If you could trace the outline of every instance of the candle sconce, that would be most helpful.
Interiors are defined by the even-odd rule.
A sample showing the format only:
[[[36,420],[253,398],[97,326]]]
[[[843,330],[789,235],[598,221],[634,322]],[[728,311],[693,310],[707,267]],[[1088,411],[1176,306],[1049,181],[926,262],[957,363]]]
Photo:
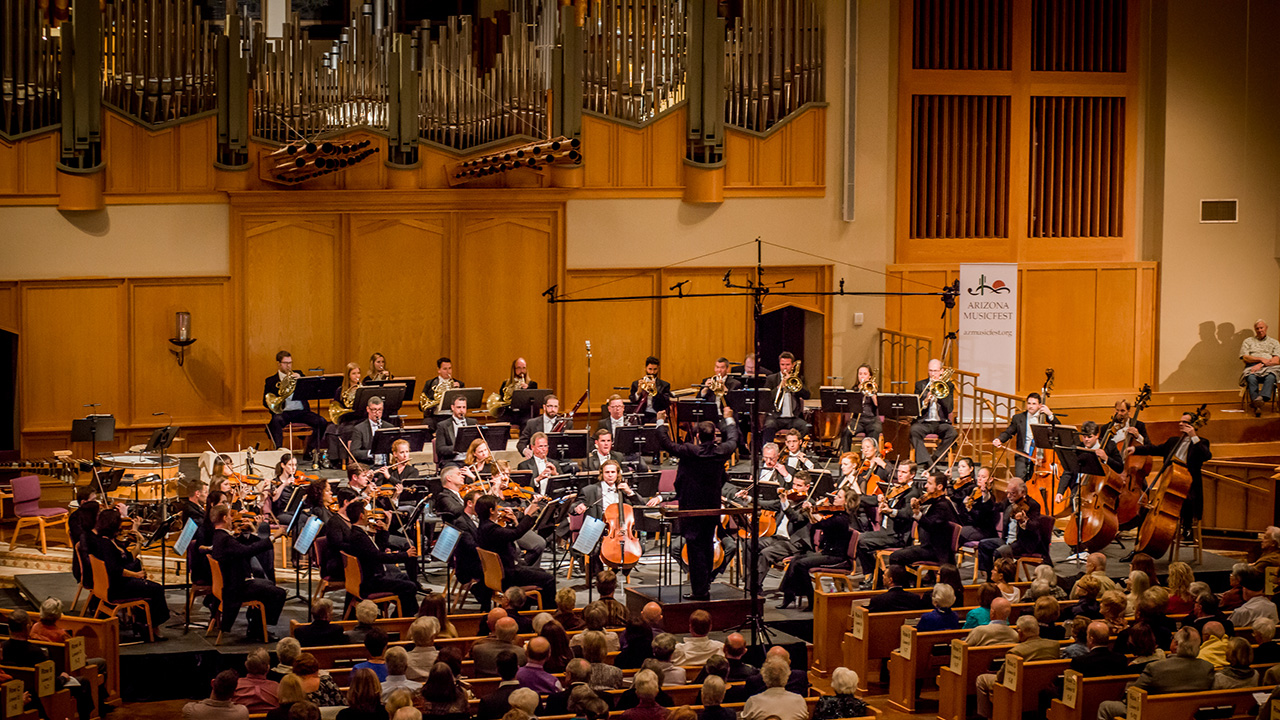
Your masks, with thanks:
[[[191,316],[189,312],[180,311],[176,313],[175,322],[175,336],[168,341],[178,349],[170,348],[170,352],[176,356],[179,367],[184,365],[185,349],[197,340],[191,336]]]

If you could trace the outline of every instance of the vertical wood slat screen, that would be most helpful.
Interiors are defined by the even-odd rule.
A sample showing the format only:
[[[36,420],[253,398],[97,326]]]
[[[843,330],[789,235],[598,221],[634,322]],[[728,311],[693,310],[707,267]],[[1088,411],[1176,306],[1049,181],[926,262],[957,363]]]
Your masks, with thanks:
[[[962,70],[1009,70],[1011,66],[1010,0],[914,0],[913,65],[916,69]]]
[[[1008,238],[1008,205],[1010,97],[1004,96],[916,95],[912,99],[910,238]]]
[[[1031,111],[1032,125],[1030,157],[1029,237],[1120,237],[1123,233],[1125,121],[1125,99],[1118,97],[1033,97]]]
[[[1032,70],[1037,71],[1074,72],[1126,72],[1128,12],[1128,0],[1032,0]]]

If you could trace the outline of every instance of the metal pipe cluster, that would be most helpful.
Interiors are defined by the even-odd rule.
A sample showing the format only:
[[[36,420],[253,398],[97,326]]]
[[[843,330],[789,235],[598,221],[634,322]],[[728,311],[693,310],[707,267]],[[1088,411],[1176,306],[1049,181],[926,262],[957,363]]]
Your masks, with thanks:
[[[565,164],[579,163],[582,158],[581,151],[581,140],[559,137],[551,140],[536,142],[467,160],[456,164],[450,174],[450,184],[455,185],[465,183],[473,180],[522,168],[534,169],[558,163]]]
[[[378,152],[369,139],[350,142],[292,143],[271,154],[268,158],[278,163],[271,169],[272,177],[276,182],[294,184],[342,170],[355,165]]]
[[[61,121],[60,98],[60,38],[53,36],[45,22],[37,4],[31,0],[0,0],[0,134],[13,137],[30,133],[56,124]]]
[[[688,36],[685,0],[602,0],[591,5],[585,19],[584,109],[636,123],[649,121],[685,99],[687,80],[687,52]]]
[[[103,7],[103,98],[105,102],[146,123],[160,124],[216,109],[216,37],[193,0],[116,0]]]
[[[725,49],[726,123],[762,133],[805,104],[823,99],[823,68],[824,46],[821,11],[813,0],[743,0],[742,13],[729,29]]]

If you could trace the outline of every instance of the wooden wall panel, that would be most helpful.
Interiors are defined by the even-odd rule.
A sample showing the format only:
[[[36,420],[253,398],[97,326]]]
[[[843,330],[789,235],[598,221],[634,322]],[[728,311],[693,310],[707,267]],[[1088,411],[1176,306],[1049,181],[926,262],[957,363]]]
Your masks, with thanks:
[[[139,179],[140,168],[144,167],[145,160],[138,145],[137,134],[141,132],[138,126],[118,114],[109,111],[102,114],[102,149],[103,159],[106,169],[105,191],[109,193],[132,192],[141,192],[143,187]]]
[[[59,135],[55,130],[20,140],[12,144],[0,141],[0,195],[48,195],[56,193],[56,166],[59,150]]]
[[[469,385],[485,387],[486,393],[496,389],[509,374],[511,362],[518,356],[526,358],[531,378],[546,388],[552,383],[554,354],[553,311],[540,294],[560,279],[559,217],[531,214],[518,217],[465,214],[459,218],[457,242],[457,309],[451,313],[455,341],[452,345],[457,372]]]
[[[592,341],[591,381],[593,406],[598,409],[616,386],[627,386],[642,375],[645,357],[658,352],[659,319],[660,311],[655,301],[631,301],[627,302],[569,303],[564,305],[563,364],[565,381],[559,390],[569,408],[586,389],[587,368],[585,341]],[[585,297],[652,295],[659,291],[656,272],[644,271],[639,274],[614,271],[578,270],[566,273],[565,293]],[[668,374],[663,366],[662,377]]]
[[[735,189],[749,195],[761,195],[792,190],[799,194],[820,194],[825,185],[826,131],[826,106],[809,107],[764,135],[731,127],[727,128],[725,148],[726,190]]]
[[[25,430],[69,429],[71,418],[85,416],[85,403],[98,403],[97,412],[114,413],[119,421],[127,423],[132,415],[127,392],[128,383],[124,365],[128,338],[119,330],[125,325],[126,307],[123,281],[62,282],[24,285],[21,301],[22,317],[22,340],[20,344],[20,383],[22,398],[21,427]]]
[[[453,280],[447,261],[446,248],[449,216],[433,215],[356,217],[352,219],[344,283],[350,290],[344,317],[361,320],[342,325],[347,333],[345,362],[356,361],[367,376],[370,365],[369,358],[376,351],[387,356],[389,369],[395,376],[417,376],[420,388],[435,372],[434,361],[448,347],[447,324],[440,321],[448,316],[447,300]]]
[[[1113,263],[1022,263],[1019,270],[1019,394],[1040,389],[1046,368],[1055,368],[1055,392],[1066,394],[1110,393],[1121,390],[1126,396],[1147,381],[1157,386],[1154,374],[1156,305],[1158,289],[1156,264],[1148,262],[1117,262]],[[944,332],[958,328],[954,313],[946,330],[939,318],[942,302],[932,297],[886,299],[886,328],[933,338],[935,353],[941,350]],[[957,277],[957,266],[888,266],[887,290],[892,291],[936,290]]]
[[[339,337],[337,308],[341,306],[337,264],[341,219],[336,215],[314,214],[303,216],[279,215],[277,220],[258,217],[244,218],[243,245],[239,266],[242,310],[243,380],[242,407],[247,410],[261,410],[261,380],[275,370],[275,353],[284,348],[293,354],[295,371],[320,366],[331,372],[340,372],[345,360],[337,341]]]
[[[151,412],[168,411],[173,422],[181,424],[233,421],[233,333],[234,321],[229,280],[225,278],[185,278],[131,281],[130,286],[129,363],[133,406],[139,423],[164,424],[150,417]],[[175,313],[179,311],[191,312],[192,330],[197,342],[186,349],[183,366],[178,366],[167,339],[174,336]]]
[[[663,374],[675,390],[698,382],[712,373],[715,359],[723,355],[733,361],[741,361],[750,350],[751,334],[751,319],[750,302],[746,297],[675,299],[663,301],[661,331]],[[661,271],[660,286],[667,289],[679,282],[688,281],[684,288],[684,293],[724,292],[723,270],[674,268]]]
[[[20,328],[19,307],[19,287],[17,283],[1,283],[0,288],[0,328],[11,332],[18,333]]]
[[[216,182],[216,170],[213,164],[216,159],[216,118],[212,116],[176,125],[178,151],[181,161],[178,166],[176,180],[178,192],[208,191],[214,189]]]

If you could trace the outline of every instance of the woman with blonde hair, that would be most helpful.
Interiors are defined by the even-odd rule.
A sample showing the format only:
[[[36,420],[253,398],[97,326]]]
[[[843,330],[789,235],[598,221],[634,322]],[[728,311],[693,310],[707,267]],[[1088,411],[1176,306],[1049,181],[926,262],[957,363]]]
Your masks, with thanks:
[[[1151,586],[1151,582],[1149,576],[1143,571],[1134,570],[1130,572],[1127,585],[1128,591],[1126,598],[1126,614],[1131,615],[1135,614],[1139,602],[1142,596]]]
[[[1183,615],[1191,612],[1194,604],[1194,597],[1191,591],[1191,587],[1195,580],[1194,572],[1189,564],[1180,561],[1176,561],[1169,564],[1168,569],[1167,587],[1170,596],[1167,609],[1171,615]]]
[[[1113,590],[1102,594],[1098,601],[1103,621],[1107,623],[1112,635],[1116,635],[1128,628],[1126,617],[1127,601],[1123,593],[1117,590]]]
[[[307,696],[299,676],[293,673],[288,673],[280,680],[277,695],[279,705],[268,712],[266,716],[267,720],[287,720],[291,706],[298,702],[307,702]]]

